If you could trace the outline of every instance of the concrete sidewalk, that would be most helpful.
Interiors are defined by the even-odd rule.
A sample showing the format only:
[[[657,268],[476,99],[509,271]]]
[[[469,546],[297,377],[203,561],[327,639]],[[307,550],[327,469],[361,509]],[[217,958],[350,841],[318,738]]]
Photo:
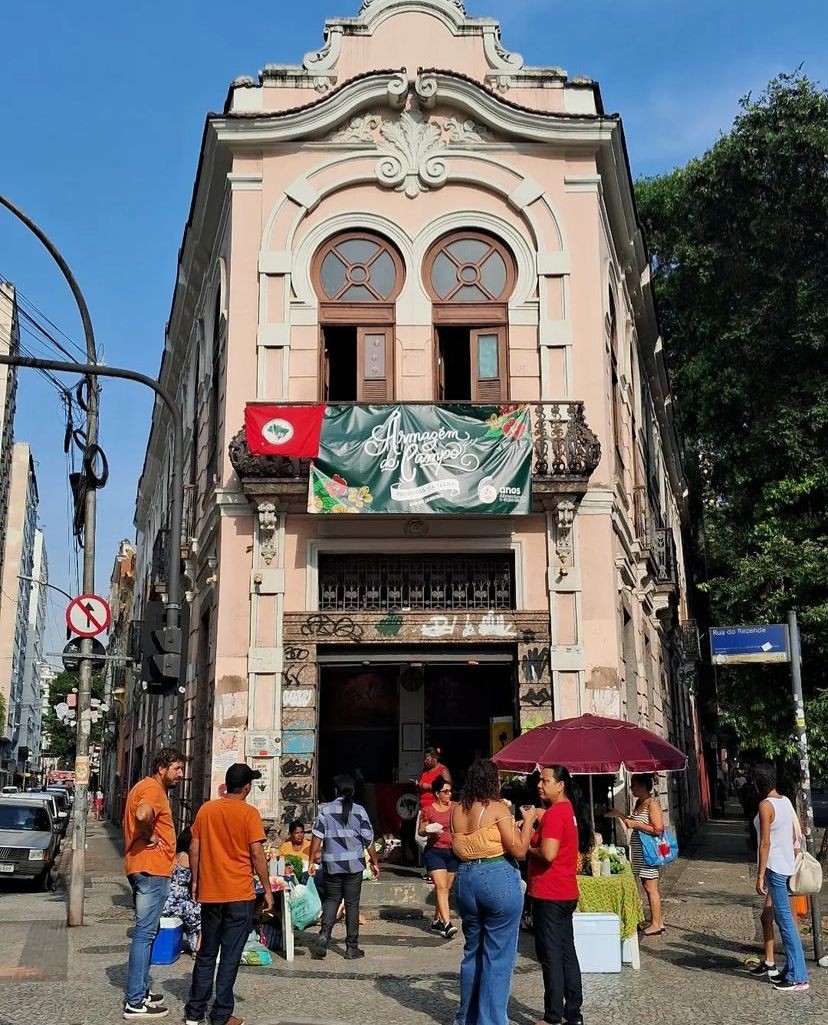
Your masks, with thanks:
[[[742,823],[734,818],[710,822],[671,870],[664,886],[667,934],[642,941],[642,971],[584,978],[585,1019],[605,1025],[660,1025],[692,1016],[710,1025],[799,1025],[824,1021],[828,997],[828,972],[809,961],[812,989],[806,994],[777,994],[769,984],[748,977],[743,963],[748,955],[760,953],[758,921],[759,900],[753,892],[755,869],[747,854]],[[355,965],[340,958],[342,935],[325,961],[314,961],[302,945],[292,966],[277,958],[271,968],[242,968],[237,985],[238,1011],[250,1025],[360,1025],[374,1021],[396,1025],[451,1025],[458,1005],[458,967],[462,952],[461,936],[448,943],[429,933],[427,920],[369,921],[360,938],[368,956]],[[0,978],[0,1025],[99,1025],[120,1020],[132,912],[129,889],[121,873],[118,831],[108,824],[90,821],[85,927],[41,937],[40,956],[56,965],[43,979]],[[540,973],[532,955],[532,938],[522,934],[510,1009],[512,1025],[534,1025],[540,1016],[542,993]],[[184,956],[176,964],[157,968],[153,980],[168,996],[171,1022],[181,1020],[193,964]],[[47,895],[20,894],[19,914],[33,927],[46,909],[35,905]],[[23,957],[38,960],[38,945],[20,934]],[[66,951],[63,959],[43,949],[43,942]],[[0,914],[6,920],[6,894],[0,894]]]

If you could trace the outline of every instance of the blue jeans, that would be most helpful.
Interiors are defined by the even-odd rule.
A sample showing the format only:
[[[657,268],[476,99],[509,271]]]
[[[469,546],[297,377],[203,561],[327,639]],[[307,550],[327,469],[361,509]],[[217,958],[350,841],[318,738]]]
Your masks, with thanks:
[[[774,917],[780,933],[786,958],[786,975],[789,980],[796,983],[808,983],[808,976],[801,939],[790,908],[790,895],[788,889],[788,877],[767,869],[765,875],[765,883],[772,902]]]
[[[507,861],[499,860],[461,862],[458,870],[455,892],[465,940],[464,955],[460,971],[460,1006],[456,1019],[457,1025],[508,1025],[507,1013],[513,972],[516,960],[518,935],[523,903],[518,871]]]
[[[126,992],[126,1002],[134,1007],[140,1005],[150,986],[150,963],[152,946],[159,929],[161,915],[169,892],[171,881],[169,877],[154,876],[143,873],[134,873],[127,877],[132,889],[135,911],[135,926],[130,948]]]
[[[233,990],[246,941],[253,926],[255,901],[251,900],[221,903],[201,903],[201,945],[196,957],[189,996],[185,1008],[185,1017],[189,1020],[201,1021],[204,1017],[215,987],[215,997],[210,1014],[212,1025],[224,1025],[233,1014],[235,1001]],[[220,951],[221,957],[216,971],[216,961]]]

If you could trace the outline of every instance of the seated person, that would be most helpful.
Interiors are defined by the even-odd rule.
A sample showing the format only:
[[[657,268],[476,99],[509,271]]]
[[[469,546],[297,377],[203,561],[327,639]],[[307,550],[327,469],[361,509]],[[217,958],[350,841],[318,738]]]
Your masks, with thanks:
[[[306,837],[304,824],[300,820],[295,820],[289,824],[289,839],[284,842],[279,849],[279,857],[293,856],[302,858],[303,866],[307,868],[310,849],[310,838]]]

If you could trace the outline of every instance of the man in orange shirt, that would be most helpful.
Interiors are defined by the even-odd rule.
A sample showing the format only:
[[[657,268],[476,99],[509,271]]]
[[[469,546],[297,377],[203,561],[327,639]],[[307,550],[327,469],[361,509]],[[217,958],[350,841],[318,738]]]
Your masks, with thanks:
[[[215,986],[215,995],[210,1014],[211,1025],[244,1025],[243,1020],[233,1015],[235,1003],[233,990],[246,940],[252,928],[255,900],[253,871],[263,884],[265,909],[272,910],[274,903],[269,884],[269,870],[263,847],[265,832],[259,812],[246,803],[253,781],[262,775],[241,762],[228,768],[225,776],[226,796],[206,803],[199,809],[192,827],[192,838],[189,854],[193,885],[193,898],[201,903],[201,945],[197,954],[185,1013],[186,1025],[202,1025]],[[221,955],[217,972],[216,961],[220,949]]]
[[[130,949],[123,1019],[150,1019],[166,1017],[169,1013],[163,1002],[163,995],[151,993],[149,972],[152,946],[158,931],[162,912],[169,890],[176,847],[176,835],[167,793],[178,786],[184,774],[185,756],[175,748],[167,747],[158,752],[152,763],[152,774],[138,782],[129,793],[126,804],[123,825],[125,848],[124,868],[132,890],[135,909],[135,927]]]

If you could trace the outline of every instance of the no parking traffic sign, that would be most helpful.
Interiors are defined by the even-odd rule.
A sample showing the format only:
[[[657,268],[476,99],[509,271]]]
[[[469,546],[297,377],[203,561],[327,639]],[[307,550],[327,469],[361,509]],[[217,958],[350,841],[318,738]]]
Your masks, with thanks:
[[[111,610],[105,599],[96,595],[81,595],[71,601],[67,608],[66,615],[67,626],[76,635],[82,637],[93,637],[103,633],[108,629],[111,621]]]

